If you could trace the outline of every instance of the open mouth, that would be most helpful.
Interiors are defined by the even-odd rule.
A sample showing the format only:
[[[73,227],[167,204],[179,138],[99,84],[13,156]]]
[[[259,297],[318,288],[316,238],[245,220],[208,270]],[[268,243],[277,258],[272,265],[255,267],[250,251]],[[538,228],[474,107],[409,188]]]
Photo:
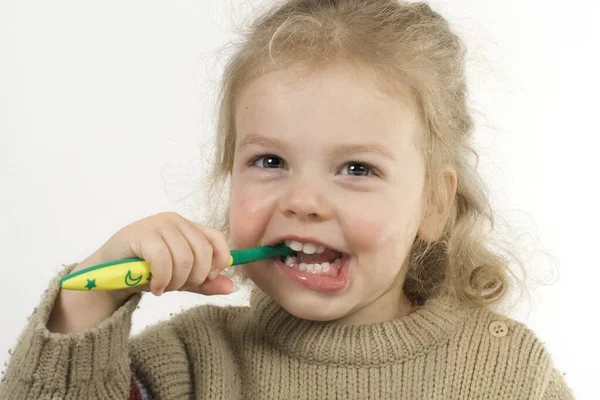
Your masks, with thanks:
[[[308,273],[335,278],[339,275],[342,265],[342,260],[345,255],[337,251],[318,245],[311,243],[302,243],[292,240],[286,240],[285,244],[297,252],[296,256],[280,256],[280,261],[289,268]]]

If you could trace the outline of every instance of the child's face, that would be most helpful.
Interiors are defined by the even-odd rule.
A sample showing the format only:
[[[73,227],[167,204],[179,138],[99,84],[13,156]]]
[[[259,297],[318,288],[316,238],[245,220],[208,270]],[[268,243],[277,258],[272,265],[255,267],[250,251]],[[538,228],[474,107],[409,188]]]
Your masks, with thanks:
[[[420,127],[416,105],[409,95],[389,97],[360,79],[360,74],[337,70],[332,67],[299,81],[285,70],[270,72],[245,87],[237,99],[235,120],[237,136],[232,179],[230,225],[233,249],[275,244],[288,235],[314,239],[344,253],[348,259],[347,265],[326,276],[315,276],[271,259],[245,265],[248,275],[257,285],[291,313],[301,318],[317,320],[337,320],[342,323],[362,324],[392,319],[407,308],[407,300],[402,291],[407,255],[419,228],[423,206],[424,164],[416,145]],[[372,145],[382,150],[351,149],[354,145]],[[272,156],[259,158],[264,153]]]

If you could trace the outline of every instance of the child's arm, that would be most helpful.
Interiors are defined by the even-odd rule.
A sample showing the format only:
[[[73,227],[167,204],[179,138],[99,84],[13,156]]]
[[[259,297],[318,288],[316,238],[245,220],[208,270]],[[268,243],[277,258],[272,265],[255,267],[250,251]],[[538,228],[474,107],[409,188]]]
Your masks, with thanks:
[[[209,295],[231,293],[233,285],[229,279],[218,273],[228,265],[230,254],[227,240],[223,232],[196,224],[175,213],[161,213],[137,221],[118,231],[98,250],[82,263],[69,266],[55,278],[39,306],[30,317],[28,325],[20,337],[0,386],[0,398],[21,399],[45,398],[126,399],[130,390],[131,376],[129,338],[132,314],[140,300],[142,290],[149,288],[156,296],[166,291],[180,290]],[[131,257],[139,257],[151,263],[152,280],[144,285],[102,293],[90,292],[60,292],[60,280],[74,270],[79,270],[89,266]],[[178,337],[170,333],[168,325],[158,332],[158,338],[166,337],[176,345],[168,350],[166,359],[151,358],[159,363],[168,358],[178,365],[180,360],[176,358]],[[148,349],[158,352],[163,348],[153,349],[155,342],[148,345]]]
[[[141,293],[134,294],[117,310],[97,325],[76,333],[54,333],[47,329],[47,324],[60,287],[60,279],[68,274],[75,265],[70,265],[55,277],[40,304],[29,318],[27,326],[19,338],[0,386],[0,398],[14,400],[29,399],[71,398],[92,399],[125,399],[129,397],[131,376],[128,342],[131,325],[131,317],[141,297]]]

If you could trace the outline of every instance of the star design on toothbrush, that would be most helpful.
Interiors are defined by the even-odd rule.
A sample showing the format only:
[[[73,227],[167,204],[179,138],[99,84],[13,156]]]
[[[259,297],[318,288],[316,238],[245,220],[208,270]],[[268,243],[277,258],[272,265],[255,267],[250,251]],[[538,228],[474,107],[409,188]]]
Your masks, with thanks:
[[[95,279],[87,279],[87,284],[84,286],[89,290],[97,286],[95,282]]]

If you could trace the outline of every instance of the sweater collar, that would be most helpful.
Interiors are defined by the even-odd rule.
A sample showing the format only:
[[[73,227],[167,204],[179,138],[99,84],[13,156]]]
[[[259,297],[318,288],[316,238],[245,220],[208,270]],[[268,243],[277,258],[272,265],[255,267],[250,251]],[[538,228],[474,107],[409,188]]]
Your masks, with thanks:
[[[398,362],[427,351],[430,348],[446,341],[459,329],[466,314],[465,310],[452,305],[443,299],[431,299],[411,315],[395,320],[374,324],[358,326],[339,325],[333,322],[312,321],[298,318],[289,313],[274,300],[254,285],[250,301],[260,335],[282,352],[296,359],[323,364],[335,364],[367,366]]]

